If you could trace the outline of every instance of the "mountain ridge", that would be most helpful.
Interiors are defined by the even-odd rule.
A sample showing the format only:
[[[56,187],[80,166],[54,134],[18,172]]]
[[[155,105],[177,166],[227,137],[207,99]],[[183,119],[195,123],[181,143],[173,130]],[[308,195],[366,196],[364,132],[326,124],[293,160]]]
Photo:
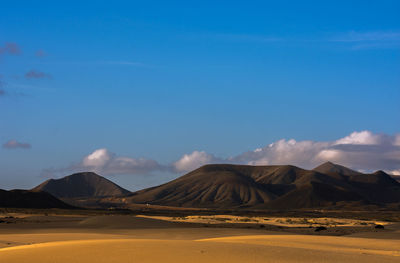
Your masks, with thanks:
[[[139,204],[191,208],[230,209],[279,209],[332,208],[339,206],[370,206],[383,207],[394,204],[400,208],[400,183],[383,171],[365,174],[331,162],[327,162],[309,170],[290,165],[276,165],[262,166],[219,164],[209,164],[198,168],[169,182],[156,186],[140,190],[132,193],[107,179],[91,172],[73,174],[59,179],[49,179],[31,190],[34,191],[45,191],[66,202],[75,206],[92,207],[108,207],[128,208],[132,205]]]
[[[400,184],[383,171],[378,171],[371,174],[363,174],[343,166],[327,162],[311,170],[304,169],[290,165],[257,166],[243,165],[215,164],[203,166],[176,179],[162,185],[145,189],[133,193],[126,199],[131,203],[145,203],[158,205],[171,206],[217,208],[244,208],[289,209],[324,207],[332,207],[339,203],[371,204],[381,206],[390,203],[400,203]]]

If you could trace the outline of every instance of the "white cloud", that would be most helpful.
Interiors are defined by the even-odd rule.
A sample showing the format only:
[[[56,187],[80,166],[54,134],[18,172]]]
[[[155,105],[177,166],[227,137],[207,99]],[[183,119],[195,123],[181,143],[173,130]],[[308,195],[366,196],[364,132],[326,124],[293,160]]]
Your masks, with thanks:
[[[336,141],[336,144],[353,144],[370,145],[379,144],[380,142],[381,136],[377,134],[373,134],[372,132],[368,131],[363,131],[359,132],[354,132],[347,136]]]
[[[400,170],[400,135],[375,134],[369,131],[359,131],[333,141],[297,141],[293,139],[286,140],[282,139],[266,146],[262,148],[258,148],[252,151],[245,152],[236,156],[223,160],[213,157],[221,163],[246,164],[253,165],[272,165],[289,164],[299,166],[308,169],[313,168],[324,162],[329,161],[341,164],[357,170],[373,171],[386,169],[384,170],[396,171]],[[197,168],[200,164],[198,166],[194,165],[189,168]],[[203,152],[203,156],[209,155]],[[206,162],[201,162],[202,166]]]
[[[113,156],[107,149],[103,148],[104,149],[100,149],[96,150],[87,156],[83,158],[82,165],[85,166],[89,167],[91,166],[96,167],[100,167],[104,166],[110,161]]]
[[[396,146],[400,146],[400,134],[396,134],[394,140],[394,145]]]
[[[228,161],[241,164],[260,165],[286,164],[290,164],[302,166],[305,162],[312,162],[314,157],[323,149],[329,144],[323,142],[303,141],[297,141],[293,139],[287,140],[282,139],[276,142],[270,144],[262,148],[258,148],[257,151],[252,151],[246,152],[234,157],[228,159]]]
[[[195,151],[191,153],[183,155],[180,159],[173,164],[173,167],[175,171],[180,172],[185,172],[193,170],[203,165],[208,164],[215,163],[219,161],[219,159],[214,156],[203,151]]]
[[[97,172],[105,175],[128,174],[147,174],[157,170],[161,170],[166,169],[155,161],[150,159],[140,158],[135,158],[119,156],[111,152],[104,148],[102,148],[94,151],[88,155],[84,157],[80,164],[76,165],[75,168],[84,169]]]
[[[398,170],[387,170],[385,171],[389,174],[396,175],[400,176],[400,169],[396,169]]]
[[[63,176],[69,173],[88,171],[95,172],[104,176],[119,175],[145,175],[156,171],[167,170],[168,167],[160,165],[159,163],[153,160],[144,158],[135,158],[120,156],[118,156],[105,148],[95,150],[86,156],[79,162],[64,168],[50,168],[42,170],[42,175],[46,177]]]
[[[301,141],[281,139],[264,147],[255,149],[226,159],[217,157],[204,151],[194,151],[188,154],[184,154],[181,158],[170,164],[163,165],[152,159],[119,156],[104,148],[98,149],[87,155],[77,164],[64,169],[48,169],[43,172],[50,176],[55,170],[64,173],[72,171],[94,171],[104,175],[130,174],[135,175],[150,174],[157,171],[165,171],[177,173],[186,173],[206,164],[221,163],[259,165],[272,165],[289,164],[308,169],[313,168],[324,162],[329,161],[343,165],[356,170],[368,171],[383,170],[398,174],[400,170],[400,134],[390,135],[373,133],[369,131],[358,131],[339,139],[330,141],[313,141],[307,140]]]
[[[330,161],[337,160],[340,156],[341,155],[340,151],[332,149],[326,149],[321,151],[316,155],[315,159],[318,160]]]
[[[291,164],[306,168],[312,168],[326,161],[330,161],[344,165],[354,169],[371,171],[380,169],[393,170],[400,169],[400,154],[399,135],[392,136],[383,134],[375,134],[369,131],[362,131],[358,132],[354,132],[347,136],[333,141],[320,142],[316,141],[308,141],[280,140],[256,151],[249,151],[229,159],[230,162],[257,165]]]

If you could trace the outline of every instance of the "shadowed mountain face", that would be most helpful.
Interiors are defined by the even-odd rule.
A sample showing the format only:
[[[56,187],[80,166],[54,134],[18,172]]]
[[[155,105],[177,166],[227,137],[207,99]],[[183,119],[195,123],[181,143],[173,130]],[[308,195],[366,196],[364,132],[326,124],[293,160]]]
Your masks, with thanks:
[[[25,208],[61,208],[70,209],[74,207],[67,204],[48,193],[40,191],[16,190],[6,191],[0,189],[0,207]]]
[[[130,193],[129,191],[119,186],[105,178],[100,176],[95,173],[89,172],[83,173],[78,173],[70,175],[60,179],[49,179],[33,189],[33,191],[44,191],[49,193],[59,198],[84,198],[95,197],[118,196],[126,195]]]
[[[145,203],[169,206],[196,207],[223,208],[236,208],[243,207],[259,209],[271,208],[276,209],[292,209],[335,206],[341,204],[349,204],[364,205],[371,204],[380,206],[389,203],[400,203],[400,184],[388,175],[381,171],[371,174],[363,174],[345,167],[328,162],[312,170],[306,170],[293,166],[258,166],[236,165],[206,165],[168,183],[136,192],[125,199],[132,203]]]

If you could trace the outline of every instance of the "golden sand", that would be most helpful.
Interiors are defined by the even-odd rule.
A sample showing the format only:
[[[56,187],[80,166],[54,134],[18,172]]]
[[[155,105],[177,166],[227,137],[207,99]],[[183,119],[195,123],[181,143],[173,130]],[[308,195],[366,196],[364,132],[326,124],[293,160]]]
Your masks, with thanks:
[[[231,263],[240,262],[356,262],[400,262],[400,231],[364,233],[362,237],[338,236],[305,235],[255,229],[233,228],[225,228],[174,226],[167,222],[154,219],[129,216],[100,216],[87,218],[70,224],[69,228],[60,228],[67,225],[63,220],[57,228],[44,228],[42,224],[13,225],[13,224],[2,225],[0,229],[0,243],[3,247],[0,251],[0,263],[11,263],[36,262],[40,263],[119,262],[175,262],[227,262]]]
[[[62,263],[73,262],[176,262],[307,262],[399,262],[399,241],[388,241],[379,243],[383,241],[355,238],[329,237],[325,238],[300,236],[267,236],[226,237],[214,239],[192,240],[123,239],[107,239],[87,240],[59,241],[12,247],[0,249],[0,262],[39,262],[43,263],[58,262]]]

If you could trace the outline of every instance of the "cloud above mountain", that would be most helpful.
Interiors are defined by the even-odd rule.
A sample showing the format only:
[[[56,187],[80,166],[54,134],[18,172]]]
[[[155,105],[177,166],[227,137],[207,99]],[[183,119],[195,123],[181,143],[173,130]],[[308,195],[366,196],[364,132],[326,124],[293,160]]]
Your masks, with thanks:
[[[291,164],[310,169],[326,161],[330,161],[344,165],[356,170],[371,171],[382,169],[395,172],[400,170],[400,134],[393,135],[379,134],[375,134],[369,131],[362,131],[358,132],[354,132],[342,138],[332,141],[297,141],[293,139],[282,139],[261,148],[250,151],[225,159],[218,158],[205,152],[198,152],[196,151],[191,154],[186,154],[174,164],[177,171],[189,171],[207,163],[215,163],[217,162],[224,163],[258,165],[268,165]]]
[[[400,168],[400,148],[398,144],[400,134],[392,136],[381,134],[374,134],[369,131],[362,131],[360,132],[354,132],[347,136],[334,141],[323,142],[309,141],[283,140],[273,143],[265,147],[252,152],[244,153],[232,159],[236,162],[261,165],[276,164],[292,164],[307,168],[312,168],[325,161],[330,161],[344,165],[354,169],[370,171],[381,169],[394,170]]]
[[[357,131],[333,141],[313,141],[309,140],[299,141],[282,139],[262,147],[227,158],[220,158],[204,151],[195,150],[191,153],[185,154],[175,162],[163,165],[152,159],[127,157],[119,156],[104,148],[98,149],[84,157],[80,162],[62,170],[63,172],[72,171],[93,171],[105,175],[132,174],[150,174],[157,171],[177,173],[184,173],[195,169],[205,164],[220,163],[257,165],[273,165],[290,164],[309,169],[315,167],[324,162],[329,161],[343,165],[356,170],[367,172],[378,170],[383,170],[395,174],[400,171],[400,134],[391,135],[383,134],[376,134],[369,131]],[[50,170],[46,170],[48,175]]]
[[[104,148],[93,151],[91,154],[90,154],[83,158],[83,160],[76,166],[82,169],[85,169],[97,172],[103,174],[111,175],[120,174],[146,174],[153,171],[158,170],[162,170],[163,168],[160,164],[155,161],[150,159],[140,158],[134,158],[119,156],[115,154]]]
[[[109,176],[123,174],[139,174],[144,175],[156,171],[169,169],[166,167],[161,165],[157,162],[153,160],[144,158],[135,158],[119,156],[105,148],[95,150],[83,158],[82,160],[67,167],[61,168],[47,168],[42,171],[42,176],[46,177],[63,176],[67,173],[88,171],[95,172],[102,175]]]
[[[183,155],[179,160],[172,164],[172,168],[177,172],[185,172],[193,170],[205,164],[218,163],[224,162],[224,160],[216,157],[203,151],[195,151],[191,153]]]

